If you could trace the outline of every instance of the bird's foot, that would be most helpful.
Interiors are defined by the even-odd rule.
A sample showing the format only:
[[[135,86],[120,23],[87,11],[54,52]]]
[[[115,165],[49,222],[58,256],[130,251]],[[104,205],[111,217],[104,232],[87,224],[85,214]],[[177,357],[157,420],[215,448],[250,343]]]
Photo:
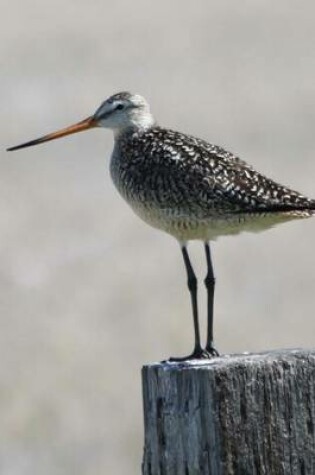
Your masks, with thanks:
[[[185,357],[171,357],[165,362],[181,362],[195,360],[207,359],[211,359],[214,357],[218,356],[219,354],[214,348],[204,349],[200,347],[198,347],[194,349],[194,350],[191,354]]]
[[[212,346],[214,345],[207,345],[205,349],[205,351],[210,355],[210,359],[211,358],[220,356],[219,352]]]

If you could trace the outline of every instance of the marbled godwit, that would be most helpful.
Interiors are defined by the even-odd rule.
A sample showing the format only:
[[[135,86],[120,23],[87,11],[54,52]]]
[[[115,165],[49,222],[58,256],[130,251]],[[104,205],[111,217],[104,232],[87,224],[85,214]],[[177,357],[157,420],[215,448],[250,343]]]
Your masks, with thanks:
[[[193,313],[195,344],[193,352],[188,357],[172,359],[181,360],[208,357],[217,355],[213,342],[213,305],[215,284],[209,242],[222,235],[236,234],[242,231],[260,231],[286,221],[313,216],[315,208],[315,200],[309,199],[301,194],[277,183],[259,173],[239,158],[221,148],[194,137],[158,126],[145,99],[138,95],[122,92],[112,96],[103,103],[92,116],[77,124],[40,138],[9,149],[13,150],[38,144],[94,127],[109,128],[113,130],[115,142],[110,164],[111,176],[119,192],[141,218],[153,227],[163,230],[172,235],[179,241],[187,273]],[[207,339],[205,349],[201,344],[198,317],[197,294],[197,280],[190,261],[187,249],[187,242],[194,239],[204,241],[208,271],[205,280],[208,296],[208,320]]]

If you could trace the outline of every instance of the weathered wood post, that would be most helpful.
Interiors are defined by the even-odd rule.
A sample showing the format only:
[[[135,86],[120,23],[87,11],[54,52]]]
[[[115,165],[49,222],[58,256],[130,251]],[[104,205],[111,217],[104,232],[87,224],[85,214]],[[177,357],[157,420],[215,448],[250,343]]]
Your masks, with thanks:
[[[284,350],[255,354],[224,356],[208,361],[180,363],[161,363],[145,366],[142,373],[143,386],[145,433],[145,443],[142,470],[143,475],[289,475],[315,475],[315,350]]]

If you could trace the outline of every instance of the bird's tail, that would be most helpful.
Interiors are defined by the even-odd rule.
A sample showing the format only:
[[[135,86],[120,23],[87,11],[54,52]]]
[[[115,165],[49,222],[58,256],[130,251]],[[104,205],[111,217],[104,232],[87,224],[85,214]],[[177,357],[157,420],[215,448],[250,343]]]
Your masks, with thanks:
[[[260,213],[265,214],[282,213],[289,214],[293,216],[301,217],[308,217],[315,216],[315,200],[309,200],[305,199],[305,201],[301,203],[290,203],[286,204],[282,203],[274,204],[261,204],[257,206],[253,209],[243,210],[244,214],[251,213]]]

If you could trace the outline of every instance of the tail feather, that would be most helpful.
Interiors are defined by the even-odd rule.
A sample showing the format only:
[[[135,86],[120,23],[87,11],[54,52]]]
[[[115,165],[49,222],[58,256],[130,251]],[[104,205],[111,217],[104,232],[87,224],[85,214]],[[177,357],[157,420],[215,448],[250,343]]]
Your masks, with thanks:
[[[307,200],[302,204],[293,203],[287,204],[280,203],[278,204],[262,204],[254,208],[243,210],[242,213],[264,213],[262,214],[269,213],[290,213],[300,215],[311,216],[315,215],[315,200]]]

